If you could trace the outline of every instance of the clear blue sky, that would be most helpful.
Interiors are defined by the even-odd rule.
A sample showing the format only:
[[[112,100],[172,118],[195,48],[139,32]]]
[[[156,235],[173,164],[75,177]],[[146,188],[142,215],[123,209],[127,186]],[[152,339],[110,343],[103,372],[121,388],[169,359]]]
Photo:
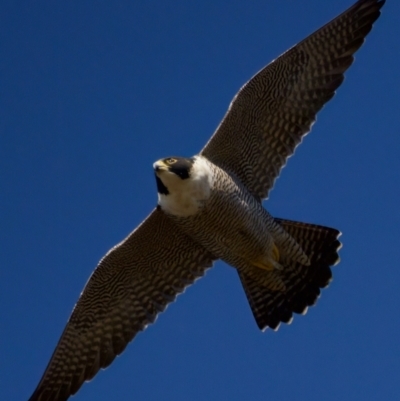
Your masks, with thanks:
[[[18,2],[7,0],[0,5],[1,77],[0,133],[0,270],[1,333],[0,400],[27,400],[40,379],[72,309],[90,273],[108,249],[126,236],[154,208],[157,198],[151,163],[170,154],[189,156],[198,152],[214,131],[239,87],[264,65],[352,4],[352,0],[274,0],[238,1],[219,0],[160,2],[121,1],[117,2]],[[342,261],[334,270],[334,282],[306,316],[297,316],[291,325],[263,333],[258,330],[235,271],[221,262],[177,300],[156,322],[134,340],[112,366],[83,387],[74,400],[192,400],[355,400],[400,399],[398,382],[400,375],[400,245],[400,108],[400,2],[389,0],[334,100],[319,114],[317,124],[282,173],[265,207],[276,216],[333,226],[343,231]]]

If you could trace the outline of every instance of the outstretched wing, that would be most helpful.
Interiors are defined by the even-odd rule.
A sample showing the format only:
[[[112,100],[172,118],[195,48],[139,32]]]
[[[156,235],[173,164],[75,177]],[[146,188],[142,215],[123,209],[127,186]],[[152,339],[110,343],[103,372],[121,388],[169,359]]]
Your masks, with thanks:
[[[227,113],[214,134],[200,153],[216,164],[238,176],[253,194],[260,199],[266,198],[288,157],[292,155],[315,121],[317,112],[334,96],[335,91],[343,81],[345,72],[353,62],[353,55],[360,47],[378,17],[385,0],[360,0],[346,11],[276,59],[258,73],[242,87],[231,103]]]
[[[212,255],[184,234],[160,210],[154,210],[148,218],[122,242],[110,250],[100,262],[87,283],[75,307],[43,376],[38,386],[29,401],[63,401],[68,399],[70,395],[75,394],[84,382],[93,378],[100,368],[105,368],[121,353],[138,332],[142,330],[150,323],[154,322],[158,313],[163,311],[170,302],[189,285],[204,274],[205,270],[211,266],[214,259]]]

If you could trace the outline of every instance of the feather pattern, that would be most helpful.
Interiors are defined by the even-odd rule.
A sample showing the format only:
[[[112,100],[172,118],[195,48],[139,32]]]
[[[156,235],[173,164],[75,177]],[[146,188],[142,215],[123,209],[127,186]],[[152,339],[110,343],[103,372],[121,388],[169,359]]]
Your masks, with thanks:
[[[159,208],[153,211],[142,224],[123,241],[109,251],[96,268],[86,285],[76,305],[40,382],[29,401],[65,401],[102,368],[107,367],[135,336],[149,324],[182,292],[208,269],[218,257],[222,257],[237,268],[255,318],[260,328],[277,328],[280,322],[290,322],[293,313],[304,313],[307,307],[315,303],[321,291],[331,280],[331,266],[338,262],[339,232],[329,228],[272,218],[261,206],[261,200],[267,196],[281,170],[315,120],[316,114],[333,95],[342,82],[344,73],[353,61],[353,55],[363,42],[379,15],[385,0],[359,0],[345,12],[276,59],[252,78],[236,95],[220,125],[200,154],[215,167],[215,180],[219,173],[230,177],[229,185],[233,185],[243,208],[254,205],[253,227],[237,225],[236,235],[242,235],[241,245],[248,244],[248,249],[263,245],[273,255],[274,245],[278,244],[282,271],[269,271],[251,268],[237,256],[239,252],[230,244],[225,243],[234,237],[214,236],[221,242],[222,247],[198,233],[189,234]],[[216,233],[225,221],[235,222],[236,214],[223,203],[215,222]],[[257,236],[250,230],[257,226],[258,216],[263,225],[256,230],[267,232],[264,244],[252,240]],[[187,159],[178,169],[181,178],[189,178],[185,167],[193,159]],[[162,195],[169,196],[168,188],[158,179],[158,188]],[[190,219],[199,222],[197,229],[202,229],[200,219],[189,210]],[[219,252],[224,246],[233,250],[232,254]],[[217,205],[220,198],[209,195],[211,200]],[[255,256],[253,251],[245,257]]]
[[[283,54],[260,71],[242,87],[231,103],[225,116],[214,134],[200,153],[222,168],[238,176],[252,194],[260,199],[267,198],[281,170],[316,120],[316,114],[334,95],[336,90],[343,81],[345,72],[353,62],[353,54],[358,50],[380,14],[380,10],[386,1],[368,0],[360,0],[346,11]]]
[[[108,366],[125,348],[134,337],[149,324],[154,322],[158,314],[171,302],[210,267],[215,259],[211,254],[188,237],[160,210],[154,210],[144,222],[123,241],[108,252],[94,271],[86,285],[74,309],[42,378],[38,386],[29,401],[63,401],[78,391],[84,381],[90,380],[100,369]]]

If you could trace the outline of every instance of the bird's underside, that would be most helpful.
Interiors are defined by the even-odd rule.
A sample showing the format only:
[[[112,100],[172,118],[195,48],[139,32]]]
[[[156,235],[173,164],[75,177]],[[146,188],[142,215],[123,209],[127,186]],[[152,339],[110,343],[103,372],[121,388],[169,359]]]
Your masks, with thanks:
[[[29,401],[64,401],[77,392],[83,383],[91,379],[100,369],[108,366],[125,348],[135,335],[155,320],[159,313],[213,264],[217,258],[212,251],[200,244],[176,225],[159,206],[124,240],[105,255],[92,274],[75,306],[57,346],[39,383]],[[334,95],[344,78],[344,73],[353,62],[353,55],[360,47],[378,17],[385,0],[359,0],[346,11],[279,57],[259,72],[239,90],[219,126],[199,155],[236,178],[259,204],[265,199],[284,165],[304,136],[309,132],[318,112]],[[298,244],[306,256],[307,264],[286,256],[283,249],[277,249],[276,256],[282,269],[278,272],[273,269],[237,270],[259,329],[277,328],[281,322],[290,323],[294,313],[303,313],[316,302],[321,289],[328,285],[332,276],[330,267],[338,262],[339,231],[331,228],[274,218],[274,223]],[[158,179],[158,191],[168,192],[168,188]]]

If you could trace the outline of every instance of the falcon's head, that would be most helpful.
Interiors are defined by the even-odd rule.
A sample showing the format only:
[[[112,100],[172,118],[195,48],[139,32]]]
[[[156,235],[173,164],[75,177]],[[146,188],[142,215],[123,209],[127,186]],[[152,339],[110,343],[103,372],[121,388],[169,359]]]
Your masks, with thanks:
[[[196,213],[201,205],[209,196],[213,181],[213,175],[208,161],[200,156],[195,156],[191,158],[175,157],[170,157],[158,160],[153,164],[156,180],[159,200],[159,204],[164,211],[173,215],[186,216]]]
[[[157,185],[158,194],[167,195],[169,194],[168,186],[172,190],[181,183],[178,181],[189,179],[191,170],[194,162],[194,158],[172,157],[168,157],[157,161],[153,164]]]

